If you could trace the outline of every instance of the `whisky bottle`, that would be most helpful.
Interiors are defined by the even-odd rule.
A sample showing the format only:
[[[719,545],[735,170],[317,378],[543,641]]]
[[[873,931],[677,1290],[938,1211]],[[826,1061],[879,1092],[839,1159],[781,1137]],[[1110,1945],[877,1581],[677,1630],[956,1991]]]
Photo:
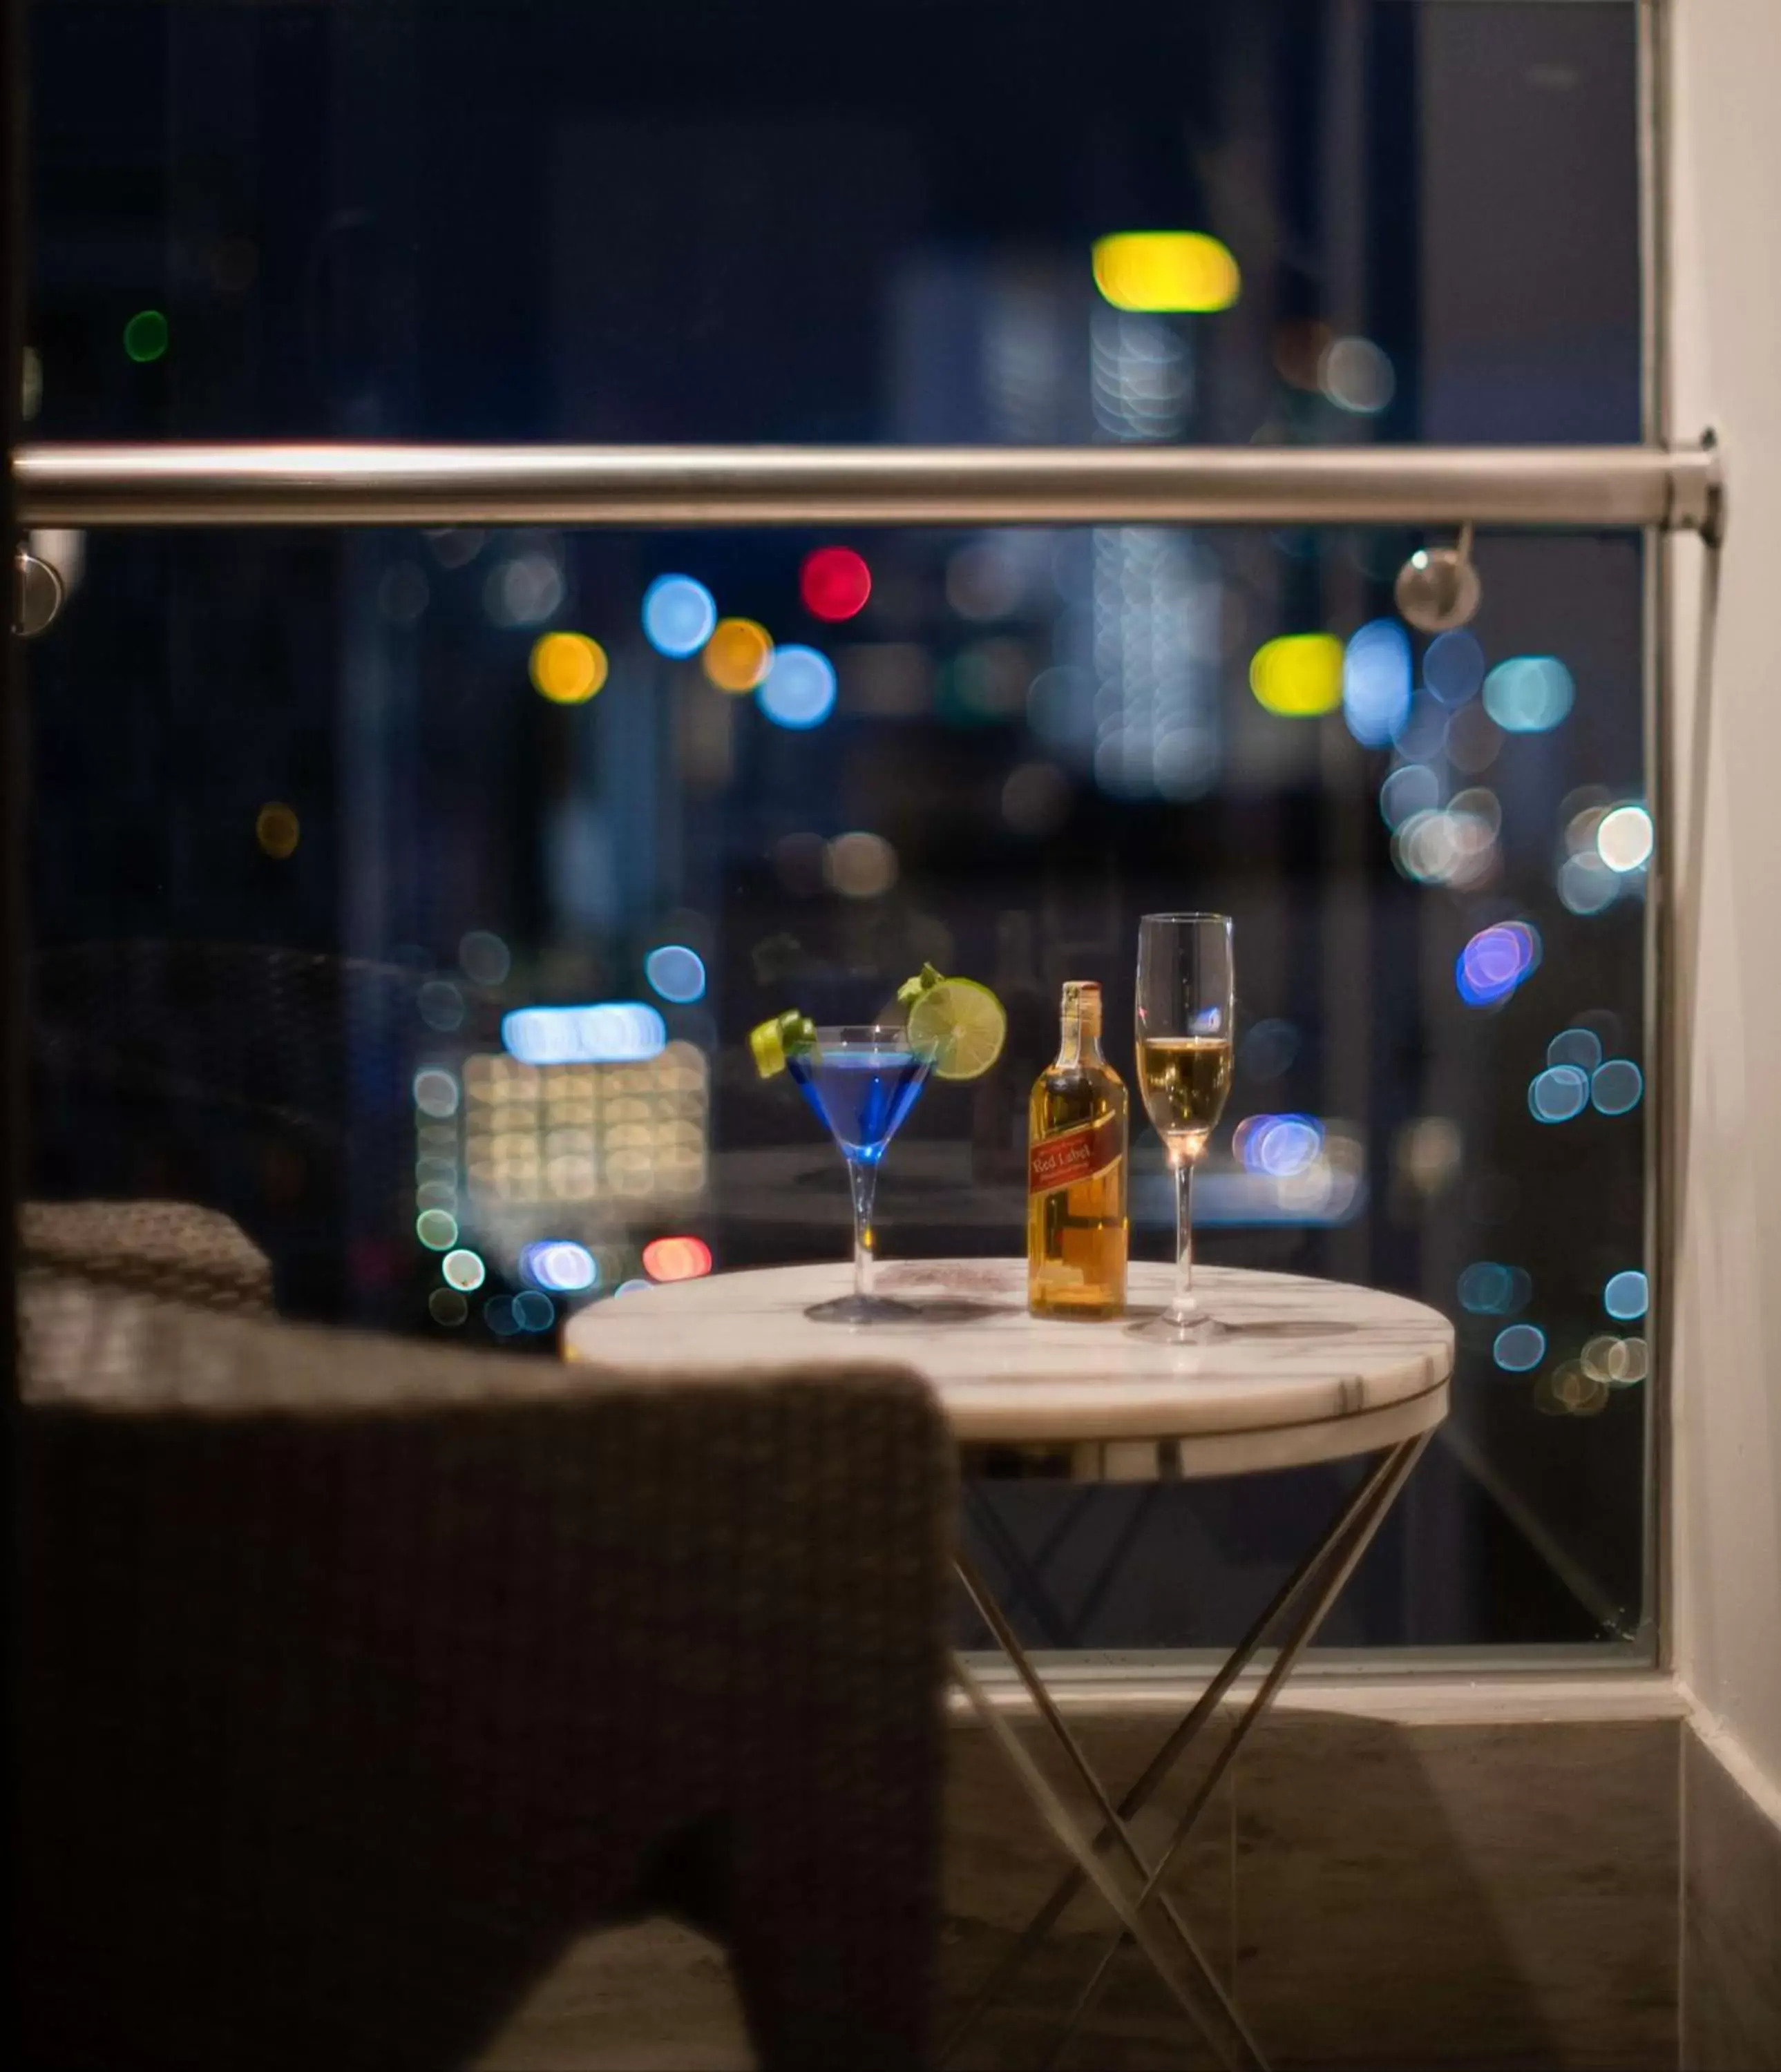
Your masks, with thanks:
[[[1125,1305],[1128,1240],[1127,1202],[1128,1097],[1124,1084],[1101,1055],[1101,989],[1092,981],[1070,981],[1063,989],[1061,1044],[1056,1058],[1034,1083],[1028,1111],[1028,1223],[1029,1309],[1035,1315],[1088,1319],[1115,1317]]]

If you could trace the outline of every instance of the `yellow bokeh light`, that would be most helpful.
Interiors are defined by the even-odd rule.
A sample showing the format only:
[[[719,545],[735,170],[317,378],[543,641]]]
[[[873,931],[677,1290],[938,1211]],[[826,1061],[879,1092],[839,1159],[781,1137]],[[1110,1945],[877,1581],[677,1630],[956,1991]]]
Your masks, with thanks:
[[[1318,716],[1336,710],[1342,703],[1344,651],[1343,641],[1327,633],[1285,635],[1268,642],[1257,651],[1250,663],[1249,685],[1259,703],[1274,714],[1296,717]]]
[[[763,627],[752,620],[728,617],[719,621],[702,652],[702,664],[707,677],[718,689],[735,694],[756,689],[766,675],[773,655],[773,643]]]
[[[300,839],[300,825],[298,816],[290,806],[275,800],[263,806],[255,817],[255,840],[264,853],[277,860],[286,860],[294,853]]]
[[[584,702],[598,692],[606,682],[609,671],[608,658],[601,645],[583,634],[557,631],[541,636],[532,648],[529,663],[530,679],[540,693],[552,702],[569,705]]]
[[[503,1054],[473,1053],[463,1061],[463,1164],[466,1189],[483,1213],[492,1201],[512,1205],[695,1197],[706,1186],[710,1120],[709,1071],[702,1054],[685,1040],[676,1040],[654,1059],[632,1063],[529,1067]],[[448,1128],[443,1150],[456,1153],[458,1136]]]
[[[1133,312],[1212,312],[1228,308],[1238,300],[1241,275],[1233,255],[1219,240],[1202,232],[1150,231],[1114,233],[1096,240],[1092,251],[1093,276],[1102,294],[1115,308]]]

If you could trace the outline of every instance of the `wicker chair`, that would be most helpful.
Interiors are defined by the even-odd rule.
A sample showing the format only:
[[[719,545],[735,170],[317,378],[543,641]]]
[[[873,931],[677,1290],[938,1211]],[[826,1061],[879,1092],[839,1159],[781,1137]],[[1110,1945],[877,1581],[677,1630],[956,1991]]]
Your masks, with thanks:
[[[257,1311],[273,1308],[271,1264],[232,1220],[216,1211],[182,1202],[99,1201],[23,1204],[19,1218],[19,1251],[28,1265],[211,1309]]]
[[[21,1976],[31,2064],[103,2067],[438,2067],[466,2062],[578,1931],[698,1882],[730,1947],[755,2047],[767,2066],[914,2066],[927,2054],[937,1927],[939,1801],[952,1456],[936,1405],[912,1377],[843,1367],[728,1383],[611,1383],[553,1363],[470,1355],[159,1302],[36,1270],[23,1283],[27,1399],[21,1424]]]

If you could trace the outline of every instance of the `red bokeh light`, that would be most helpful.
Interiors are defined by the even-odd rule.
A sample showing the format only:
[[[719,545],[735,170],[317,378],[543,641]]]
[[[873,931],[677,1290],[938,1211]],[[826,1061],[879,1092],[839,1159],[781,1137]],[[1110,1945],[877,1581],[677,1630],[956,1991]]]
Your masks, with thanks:
[[[871,574],[866,563],[858,553],[844,546],[818,548],[806,557],[800,572],[800,591],[806,606],[813,615],[825,621],[837,622],[852,618],[863,608],[871,592]]]
[[[660,1237],[644,1247],[641,1256],[645,1272],[656,1281],[669,1282],[697,1277],[710,1272],[713,1261],[710,1248],[702,1240],[693,1236]]]

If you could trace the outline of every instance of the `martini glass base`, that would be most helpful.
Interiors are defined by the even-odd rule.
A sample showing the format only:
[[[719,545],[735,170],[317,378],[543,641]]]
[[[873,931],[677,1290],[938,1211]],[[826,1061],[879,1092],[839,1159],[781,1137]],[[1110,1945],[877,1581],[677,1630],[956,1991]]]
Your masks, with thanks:
[[[1205,1313],[1196,1313],[1182,1319],[1166,1311],[1127,1327],[1130,1335],[1154,1342],[1191,1346],[1211,1343],[1230,1335],[1229,1327]]]
[[[926,1322],[926,1314],[921,1306],[885,1297],[854,1293],[821,1302],[808,1308],[804,1314],[810,1321],[849,1325],[906,1325]]]

